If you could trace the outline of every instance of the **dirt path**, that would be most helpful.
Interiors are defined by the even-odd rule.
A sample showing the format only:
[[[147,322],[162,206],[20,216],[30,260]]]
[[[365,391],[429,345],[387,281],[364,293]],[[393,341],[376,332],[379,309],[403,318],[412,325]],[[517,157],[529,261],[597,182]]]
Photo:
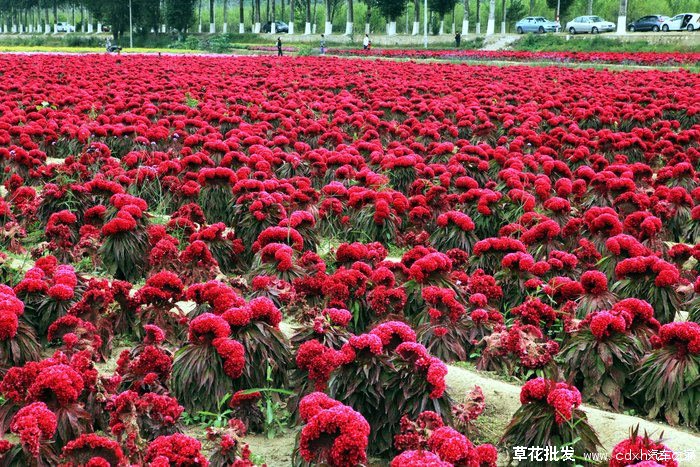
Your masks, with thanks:
[[[498,35],[498,36],[487,38],[484,45],[481,50],[494,51],[501,50],[505,49],[515,42],[517,42],[520,38],[520,36],[514,35]]]

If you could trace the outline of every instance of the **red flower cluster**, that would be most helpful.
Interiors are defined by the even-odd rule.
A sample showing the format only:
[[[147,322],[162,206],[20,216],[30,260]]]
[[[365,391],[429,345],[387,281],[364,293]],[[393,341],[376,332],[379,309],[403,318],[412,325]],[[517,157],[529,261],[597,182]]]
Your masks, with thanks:
[[[18,435],[23,446],[33,457],[37,458],[39,454],[41,442],[46,442],[52,439],[56,431],[57,425],[57,419],[55,414],[42,402],[35,402],[21,408],[13,417],[10,426],[11,431]]]
[[[481,240],[475,244],[473,252],[474,256],[480,256],[491,253],[526,252],[526,247],[521,241],[506,237],[502,237],[498,238],[489,238]]]
[[[615,333],[625,333],[627,329],[627,324],[624,318],[617,314],[612,313],[609,311],[596,311],[586,316],[584,323],[587,323],[593,335],[599,340],[603,340],[609,337]]]
[[[433,286],[429,286],[422,289],[422,296],[426,303],[431,307],[428,313],[433,322],[439,322],[444,313],[449,319],[453,323],[460,319],[465,313],[465,307],[457,300],[455,290]]]
[[[409,271],[410,277],[418,283],[426,283],[430,281],[430,279],[437,276],[449,274],[452,269],[452,262],[448,256],[442,253],[435,252],[427,254],[427,255],[417,260],[410,266]]]
[[[680,277],[679,271],[674,265],[663,260],[655,256],[638,256],[624,259],[617,264],[615,268],[615,273],[618,278],[635,277],[645,276],[654,278],[654,285],[658,287],[672,287],[678,284]]]
[[[135,298],[140,304],[146,304],[168,302],[173,303],[179,301],[182,297],[184,286],[182,281],[178,275],[169,271],[161,271],[149,277],[146,281],[146,285],[137,291]]]
[[[125,391],[115,396],[107,403],[106,408],[110,415],[109,427],[113,434],[120,437],[126,435],[131,442],[131,436],[138,436],[138,433],[133,432],[134,428],[131,423],[134,417],[139,418],[144,422],[158,424],[163,430],[175,425],[184,409],[180,406],[175,398],[154,393],[147,393],[140,396],[136,391]],[[137,446],[130,446],[130,450],[135,449]]]
[[[644,466],[678,467],[678,463],[675,458],[675,454],[665,445],[660,441],[653,440],[646,434],[643,436],[638,436],[636,428],[628,438],[615,445],[611,453],[610,458],[609,467]]]
[[[103,236],[113,236],[124,233],[134,231],[137,226],[137,221],[129,210],[124,209],[117,212],[116,216],[110,220],[102,227],[101,232]]]
[[[221,337],[216,339],[212,342],[219,356],[223,359],[224,371],[226,375],[233,379],[239,378],[243,372],[245,365],[245,350],[242,344],[235,340],[223,337]]]
[[[412,365],[419,374],[423,374],[432,388],[430,398],[436,399],[442,397],[446,389],[445,377],[447,374],[447,367],[440,359],[430,356],[425,348],[420,344],[413,342],[405,342],[396,347],[396,353]]]
[[[366,452],[370,430],[370,426],[361,414],[340,403],[330,406],[325,395],[319,398],[319,393],[312,393],[300,401],[304,408],[300,407],[300,413],[305,424],[301,432],[299,444],[300,453],[304,460],[311,463],[324,463],[333,467],[349,467],[365,463],[367,458]],[[319,443],[320,439],[326,440],[323,444]],[[321,402],[315,406],[317,401]]]
[[[335,253],[336,261],[340,264],[351,264],[357,261],[364,261],[371,264],[375,264],[385,259],[387,254],[386,248],[380,243],[376,242],[365,244],[357,242],[351,243],[343,243],[338,246]]]
[[[108,465],[123,465],[126,461],[124,454],[118,442],[92,433],[81,435],[64,446],[61,458],[62,464],[68,467],[78,467],[83,465],[93,467],[104,467]]]
[[[522,323],[526,324],[530,324],[535,326],[539,326],[543,323],[548,326],[552,325],[557,319],[557,312],[550,306],[541,301],[539,298],[528,298],[525,302],[511,310],[511,313],[519,317]]]
[[[439,215],[436,222],[439,227],[447,227],[449,223],[457,226],[461,230],[467,232],[475,230],[475,225],[471,218],[467,215],[461,212],[455,211],[449,211]]]
[[[0,285],[0,340],[7,340],[12,339],[16,336],[19,323],[19,317],[24,313],[24,304],[16,296],[14,291],[10,288],[4,285]]]
[[[205,313],[196,317],[190,322],[188,338],[192,344],[211,344],[215,339],[228,337],[231,333],[230,327],[226,320],[220,316],[215,315],[211,313]]]
[[[497,464],[497,451],[494,446],[487,444],[476,447],[463,435],[450,427],[444,426],[433,431],[428,441],[428,449],[438,455],[440,459],[453,465],[475,465],[487,467],[495,467]]]
[[[166,382],[170,376],[173,360],[171,356],[165,351],[154,345],[146,345],[138,356],[133,359],[130,350],[123,350],[117,362],[117,373],[125,378],[133,379],[136,390],[142,383],[149,384],[158,381],[162,384]]]
[[[563,382],[557,382],[539,377],[528,381],[521,389],[520,398],[522,404],[535,403],[545,403],[554,411],[556,423],[561,424],[572,419],[573,411],[582,403],[580,392],[575,387]]]
[[[416,333],[410,326],[402,322],[394,321],[388,321],[380,324],[370,331],[370,334],[377,336],[381,341],[383,350],[386,352],[392,352],[401,344],[405,342],[416,342]]]
[[[212,313],[220,315],[230,308],[235,307],[240,307],[245,305],[245,301],[229,286],[221,282],[215,281],[211,281],[201,284],[196,284],[189,287],[186,294],[187,299],[199,304],[205,303],[209,305]]]
[[[368,303],[370,307],[376,314],[380,316],[393,313],[400,313],[402,312],[407,301],[407,296],[404,288],[398,287],[400,288],[388,287],[383,285],[379,285],[370,291],[367,297]],[[393,283],[393,275],[391,275],[392,281]]]
[[[208,461],[201,452],[201,443],[197,440],[180,433],[167,436],[161,436],[152,441],[147,447],[144,460],[154,467],[180,466],[197,465],[208,466]]]
[[[608,284],[606,275],[600,271],[588,270],[581,275],[580,283],[586,294],[598,296],[608,291]]]
[[[297,352],[296,359],[297,368],[308,372],[309,379],[313,381],[316,391],[321,391],[325,390],[327,382],[333,370],[338,366],[341,356],[339,352],[331,348],[325,346],[315,339],[302,343]]]
[[[300,233],[296,229],[288,227],[269,227],[262,231],[252,246],[254,252],[260,251],[262,249],[267,245],[273,243],[288,245],[297,251],[303,251],[304,240]]]
[[[656,348],[667,347],[675,347],[680,355],[691,354],[700,354],[700,324],[692,322],[673,322],[661,326],[657,336],[652,336],[652,343]]]

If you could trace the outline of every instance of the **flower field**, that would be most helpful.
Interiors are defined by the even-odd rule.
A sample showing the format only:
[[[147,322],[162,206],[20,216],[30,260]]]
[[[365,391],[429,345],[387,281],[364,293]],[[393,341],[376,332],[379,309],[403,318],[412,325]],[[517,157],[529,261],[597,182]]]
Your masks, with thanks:
[[[396,58],[425,59],[440,59],[457,60],[535,62],[611,64],[616,65],[656,66],[671,66],[696,65],[700,64],[700,53],[686,52],[582,52],[557,52],[553,51],[543,52],[518,51],[460,50],[376,49],[372,50],[340,49],[330,51],[333,55]]]
[[[296,437],[290,463],[296,466],[498,466],[513,458],[524,466],[544,463],[517,457],[519,447],[556,447],[565,457],[547,465],[595,464],[585,456],[604,449],[581,404],[662,422],[696,434],[700,427],[700,196],[700,75],[685,71],[600,71],[554,67],[500,67],[323,58],[0,55],[0,323],[0,465],[129,466],[253,466],[266,461],[245,442],[249,435]],[[520,406],[495,438],[482,431],[491,401],[477,385],[467,394],[455,394],[445,379],[452,364],[466,365],[521,384]],[[658,437],[624,425],[618,433],[609,466],[685,466]]]

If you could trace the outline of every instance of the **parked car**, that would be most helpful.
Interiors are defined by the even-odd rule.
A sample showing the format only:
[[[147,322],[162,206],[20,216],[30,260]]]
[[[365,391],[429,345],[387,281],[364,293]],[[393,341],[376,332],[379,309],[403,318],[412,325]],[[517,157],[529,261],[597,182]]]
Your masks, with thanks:
[[[111,27],[108,25],[102,25],[102,32],[109,32],[111,31]]]
[[[278,33],[288,33],[289,29],[288,25],[284,22],[280,21],[275,21],[275,32]],[[271,28],[272,22],[266,22],[262,27],[262,32],[266,33],[270,33],[271,32]]]
[[[616,26],[614,23],[604,20],[598,16],[592,15],[594,16],[582,16],[575,18],[567,23],[566,29],[570,34],[587,33],[596,34],[600,32],[610,32],[615,30]]]
[[[662,26],[662,30],[666,32],[671,31],[678,31],[685,30],[689,31],[700,30],[700,13],[682,13],[673,17],[666,23]]]
[[[632,32],[641,31],[649,31],[658,32],[671,18],[667,16],[661,15],[648,15],[650,16],[645,16],[631,23],[627,26],[628,31]]]
[[[534,17],[526,17],[517,22],[515,26],[518,34],[521,34],[529,32],[535,33],[556,32],[560,30],[561,26],[558,21],[550,21],[543,17]]]
[[[75,27],[72,25],[66,22],[60,22],[56,23],[56,32],[66,33],[75,32]]]

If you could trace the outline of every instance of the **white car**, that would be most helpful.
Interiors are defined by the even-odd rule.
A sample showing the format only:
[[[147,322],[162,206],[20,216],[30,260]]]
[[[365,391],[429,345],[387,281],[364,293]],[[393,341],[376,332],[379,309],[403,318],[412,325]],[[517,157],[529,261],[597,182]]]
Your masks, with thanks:
[[[685,30],[689,31],[700,30],[700,13],[681,13],[673,17],[662,26],[662,30],[666,32],[671,31],[680,31]]]
[[[596,34],[600,32],[610,32],[615,31],[616,25],[597,16],[581,16],[569,21],[566,25],[566,29],[570,34],[587,33]]]
[[[56,24],[56,32],[62,33],[66,33],[75,32],[75,30],[74,26],[66,22],[59,22],[57,23]]]

